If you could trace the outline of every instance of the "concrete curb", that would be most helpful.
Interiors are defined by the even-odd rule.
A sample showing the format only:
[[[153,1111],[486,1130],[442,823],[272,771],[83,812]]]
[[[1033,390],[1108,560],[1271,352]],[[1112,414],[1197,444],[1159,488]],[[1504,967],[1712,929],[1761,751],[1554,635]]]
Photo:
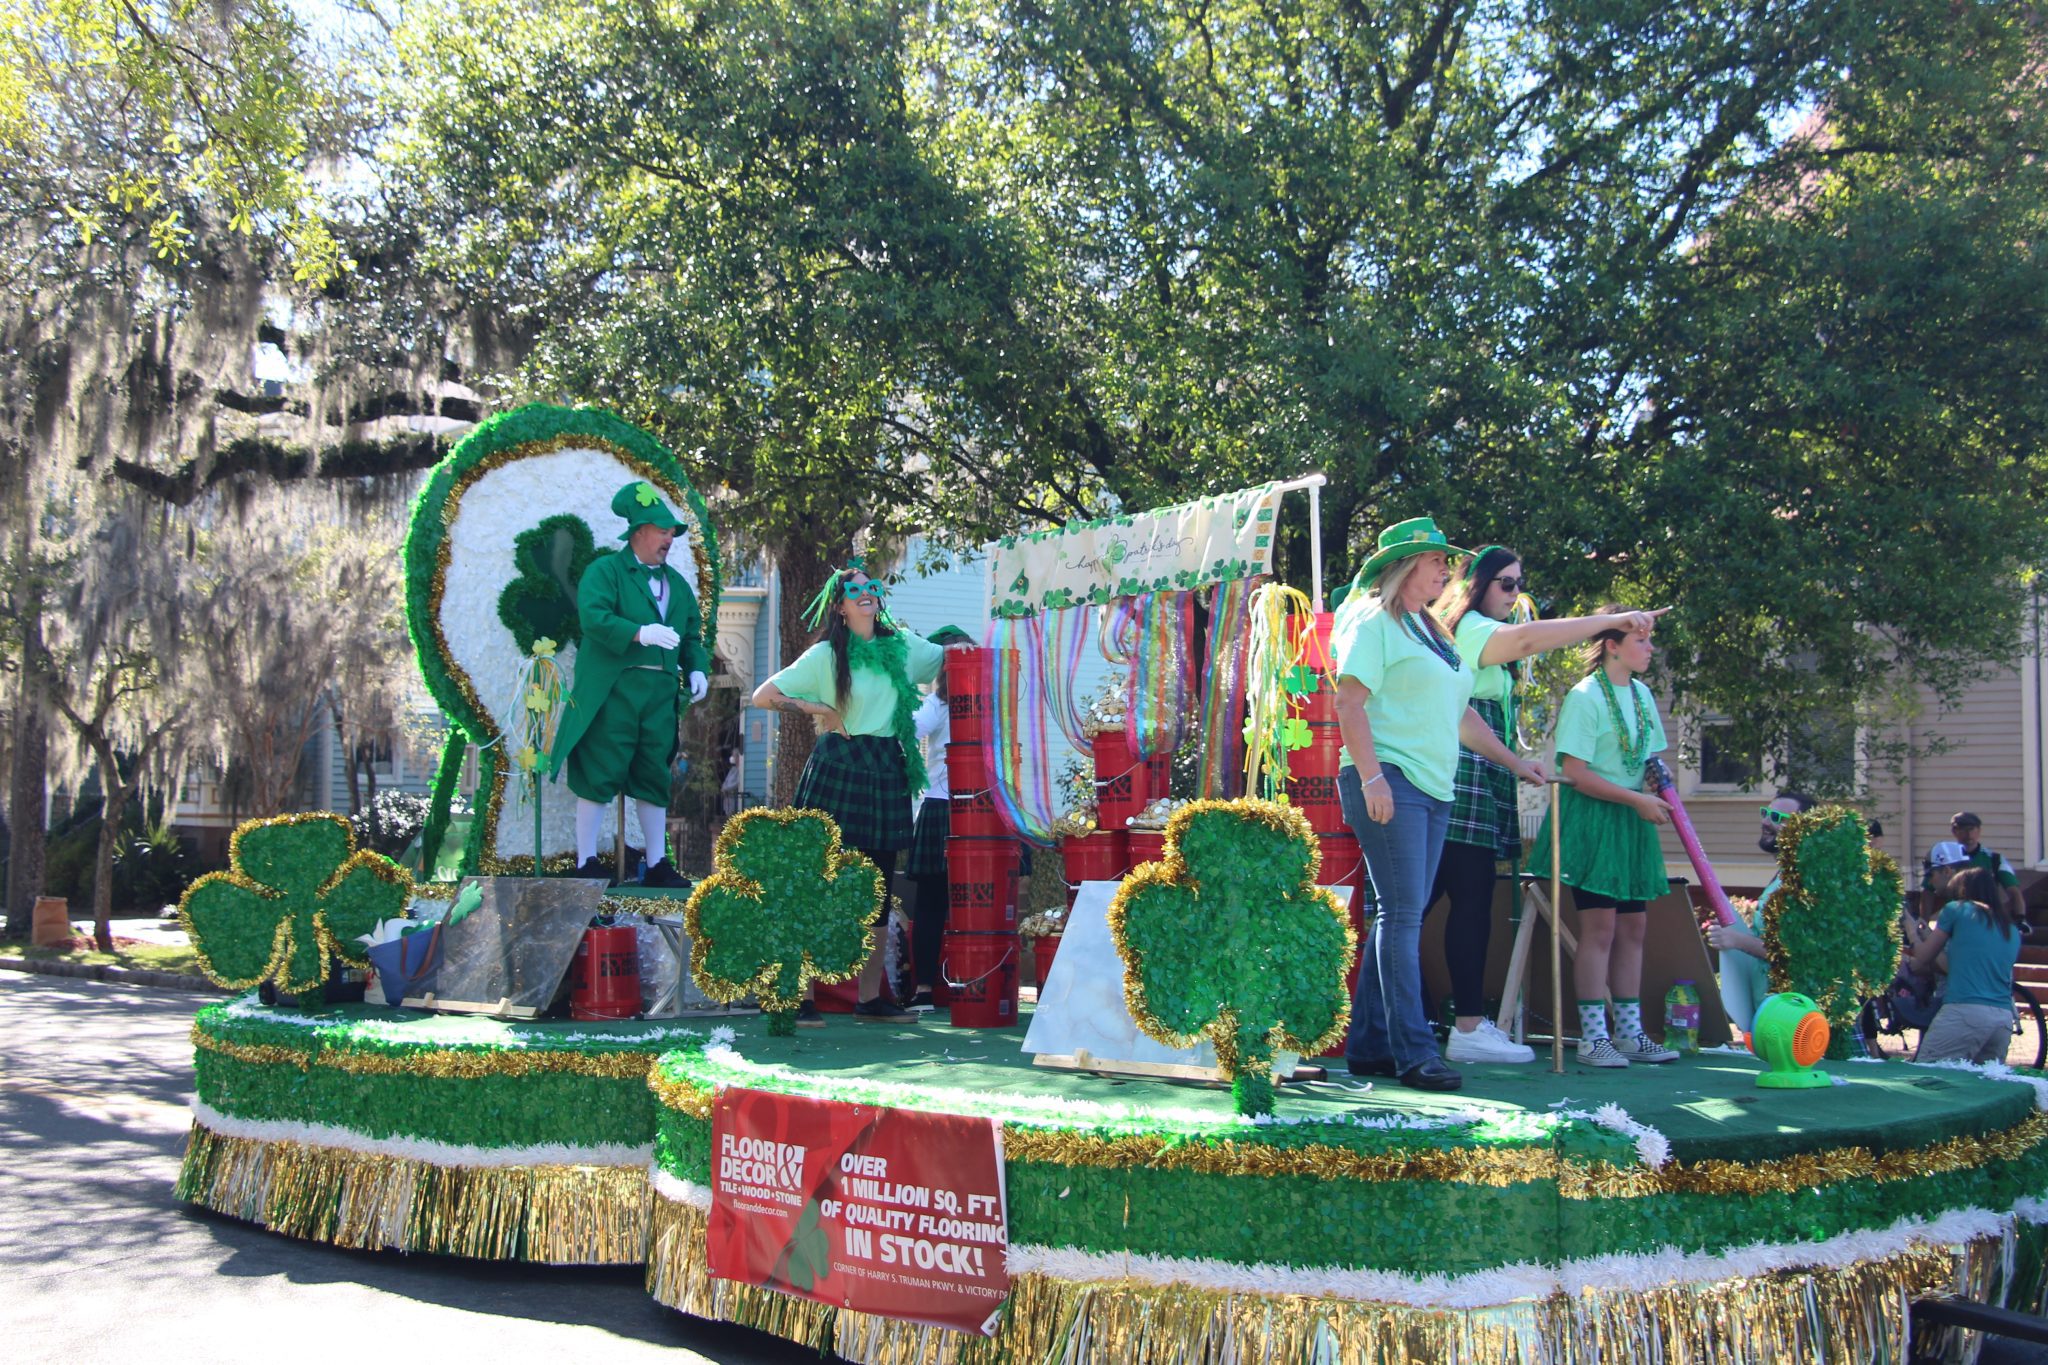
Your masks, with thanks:
[[[128,985],[224,996],[237,994],[216,985],[202,976],[121,967],[113,965],[40,960],[0,955],[0,969],[94,980]]]

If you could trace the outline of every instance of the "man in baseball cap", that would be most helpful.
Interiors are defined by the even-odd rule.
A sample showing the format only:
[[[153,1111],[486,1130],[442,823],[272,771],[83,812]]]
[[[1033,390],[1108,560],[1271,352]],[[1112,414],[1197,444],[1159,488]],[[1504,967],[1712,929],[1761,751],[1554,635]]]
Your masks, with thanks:
[[[2003,856],[1980,843],[1982,821],[1976,813],[1965,810],[1956,812],[1951,821],[1952,840],[1936,842],[1923,865],[1923,886],[1934,887],[1938,877],[1940,887],[1944,887],[1953,870],[1970,865],[1983,867],[1993,872],[2013,914],[2024,921],[2024,909],[2015,870]]]

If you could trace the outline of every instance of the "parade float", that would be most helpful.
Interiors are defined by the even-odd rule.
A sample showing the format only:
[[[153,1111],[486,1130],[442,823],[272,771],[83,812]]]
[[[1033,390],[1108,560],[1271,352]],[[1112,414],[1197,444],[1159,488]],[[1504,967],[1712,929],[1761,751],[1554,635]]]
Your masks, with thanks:
[[[1849,1058],[1837,1021],[1873,986],[1871,957],[1848,949],[1898,884],[1851,814],[1824,807],[1787,828],[1784,900],[1766,934],[1778,1008],[1759,1014],[1757,1051],[1720,1045],[1656,1073],[1471,1066],[1462,1093],[1416,1093],[1315,1062],[1342,1039],[1371,886],[1337,806],[1329,624],[1319,598],[1270,581],[1281,485],[995,546],[986,647],[948,659],[957,839],[946,969],[962,1008],[912,1025],[787,1026],[806,984],[848,976],[885,901],[879,878],[816,813],[758,812],[726,826],[712,874],[675,909],[693,999],[758,1005],[715,1018],[559,1018],[593,916],[631,917],[636,891],[563,875],[569,829],[520,752],[545,739],[547,700],[573,674],[576,561],[610,533],[600,494],[643,478],[698,522],[689,547],[700,597],[716,602],[716,538],[679,466],[648,437],[605,415],[529,408],[481,428],[432,475],[406,552],[423,670],[455,727],[437,800],[476,753],[479,799],[454,878],[422,881],[353,845],[344,822],[318,815],[244,827],[230,872],[195,883],[184,908],[209,973],[252,994],[202,1012],[193,1026],[198,1090],[180,1197],[286,1235],[351,1247],[576,1264],[645,1264],[649,1293],[683,1314],[744,1324],[859,1362],[1904,1359],[1907,1305],[1936,1292],[2039,1310],[2048,1188],[2048,1082],[1999,1067],[1922,1067]],[[1017,840],[1062,853],[1071,896],[1039,929],[1060,946],[1035,1011],[1015,994]],[[402,980],[360,1004],[328,1000],[336,968],[377,963]],[[1123,1030],[1129,1057],[1053,1048],[1107,1019]],[[1091,648],[1117,669],[1110,696],[1078,696],[1074,663]]]

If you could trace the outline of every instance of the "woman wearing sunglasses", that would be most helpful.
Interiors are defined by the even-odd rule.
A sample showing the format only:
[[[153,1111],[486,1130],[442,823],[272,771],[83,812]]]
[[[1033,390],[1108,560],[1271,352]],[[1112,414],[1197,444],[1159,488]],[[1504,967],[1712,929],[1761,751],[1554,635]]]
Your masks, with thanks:
[[[919,685],[933,681],[943,665],[944,649],[895,623],[884,609],[886,586],[868,575],[857,557],[845,568],[834,572],[806,614],[807,625],[825,627],[821,640],[759,686],[750,701],[757,708],[804,713],[813,717],[819,736],[797,784],[794,805],[826,812],[838,823],[843,845],[868,857],[881,871],[885,886],[893,873],[897,854],[912,844],[912,796],[926,786],[927,776],[915,720]],[[882,998],[879,952],[862,968],[857,1018],[904,1023],[916,1017]],[[797,1022],[815,1027],[820,1021],[814,1004],[806,1000]]]
[[[1448,829],[1431,899],[1449,899],[1443,946],[1457,1020],[1445,1052],[1449,1061],[1467,1063],[1519,1063],[1533,1060],[1533,1050],[1511,1039],[1484,1016],[1485,976],[1498,862],[1521,861],[1516,775],[1468,747],[1460,747]],[[1510,548],[1494,544],[1471,554],[1435,610],[1475,679],[1470,704],[1510,753],[1517,749],[1519,664],[1533,655],[1582,643],[1607,630],[1649,630],[1662,612],[1627,612],[1542,621],[1526,595],[1527,579],[1519,557]]]

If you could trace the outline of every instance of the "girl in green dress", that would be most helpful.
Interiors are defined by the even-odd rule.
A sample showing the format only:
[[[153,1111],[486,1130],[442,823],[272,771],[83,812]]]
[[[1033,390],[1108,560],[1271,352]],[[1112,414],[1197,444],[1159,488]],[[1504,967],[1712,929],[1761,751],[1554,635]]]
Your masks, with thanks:
[[[1642,1030],[1640,996],[1647,904],[1668,889],[1657,829],[1671,821],[1670,806],[1642,788],[1647,758],[1665,749],[1667,740],[1652,694],[1635,676],[1647,670],[1653,657],[1652,630],[1632,621],[1628,627],[1600,632],[1588,643],[1589,674],[1565,696],[1556,727],[1556,756],[1567,785],[1558,795],[1561,815],[1561,881],[1572,888],[1580,924],[1574,967],[1581,1030],[1578,1057],[1590,1065],[1612,1067],[1674,1061],[1678,1054],[1655,1043]],[[1550,816],[1546,816],[1531,862],[1532,870],[1550,876]],[[1612,996],[1615,1028],[1610,1038],[1604,998]],[[1625,611],[1618,603],[1601,607],[1602,614]]]

